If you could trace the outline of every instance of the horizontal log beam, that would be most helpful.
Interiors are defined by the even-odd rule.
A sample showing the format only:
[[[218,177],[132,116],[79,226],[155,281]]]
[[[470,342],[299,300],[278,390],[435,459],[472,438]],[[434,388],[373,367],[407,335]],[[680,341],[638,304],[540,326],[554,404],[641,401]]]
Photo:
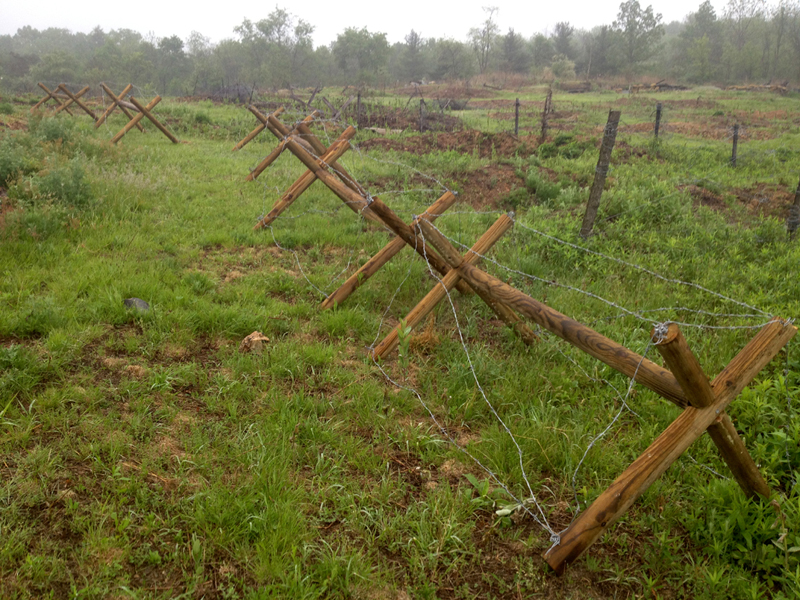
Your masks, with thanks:
[[[136,115],[111,139],[111,143],[115,144],[144,118],[145,114],[141,112]],[[146,107],[148,111],[153,109],[161,100],[161,96],[156,96]]]

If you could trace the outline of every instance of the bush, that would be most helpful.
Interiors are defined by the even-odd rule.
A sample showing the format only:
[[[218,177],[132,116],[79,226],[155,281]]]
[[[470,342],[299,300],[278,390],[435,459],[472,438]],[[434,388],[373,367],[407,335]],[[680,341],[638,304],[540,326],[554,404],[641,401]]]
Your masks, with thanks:
[[[0,140],[0,185],[7,187],[16,179],[21,176],[29,174],[36,171],[36,162],[30,156],[26,149],[21,146],[15,138],[11,137],[5,137]]]
[[[4,103],[0,103],[0,114],[7,115],[13,114],[14,110],[13,105],[10,103],[6,102]]]
[[[43,118],[35,116],[29,121],[29,128],[31,133],[42,141],[47,142],[61,141],[63,143],[67,143],[73,140],[75,125],[74,121],[58,117],[59,116]]]
[[[536,171],[529,171],[526,180],[526,186],[531,193],[535,194],[536,200],[541,203],[549,202],[557,197],[562,189],[557,183],[553,183],[544,179]]]

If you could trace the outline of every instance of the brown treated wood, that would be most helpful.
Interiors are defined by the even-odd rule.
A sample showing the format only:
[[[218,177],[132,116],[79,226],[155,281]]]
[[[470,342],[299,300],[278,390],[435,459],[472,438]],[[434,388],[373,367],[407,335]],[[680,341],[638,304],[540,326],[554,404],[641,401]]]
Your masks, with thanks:
[[[38,85],[41,89],[45,91],[46,96],[34,105],[30,110],[31,113],[35,112],[41,105],[45,104],[48,100],[53,99],[57,103],[58,107],[61,107],[63,103],[61,99],[59,99],[57,95],[46,87],[46,86],[39,81]],[[68,109],[64,108],[68,114],[73,115]]]
[[[276,203],[269,213],[254,226],[255,230],[268,226],[284,211],[309,187],[317,180],[319,170],[315,171],[308,170],[297,180],[290,187]],[[355,128],[350,127],[332,144],[328,150],[318,161],[317,165],[320,170],[327,168],[327,161],[334,160],[344,154],[350,148],[349,141],[356,133]]]
[[[538,337],[528,326],[513,310],[484,291],[478,288],[474,288],[475,291],[502,321],[514,331],[526,344],[531,345],[538,341]],[[421,221],[419,225],[424,232],[425,240],[441,252],[450,266],[457,270],[459,277],[456,283],[463,283],[460,269],[461,265],[470,265],[469,261],[464,261],[458,252],[443,235],[436,230],[428,221]]]
[[[496,278],[471,265],[465,264],[460,269],[462,276],[476,289],[482,289],[491,297],[523,315],[559,337],[629,377],[635,376],[636,381],[682,408],[687,405],[686,397],[678,382],[670,372],[647,359],[525,294]]]
[[[266,124],[262,121],[258,126],[251,131],[248,135],[235,145],[232,151],[238,151],[251,141],[260,133],[266,129]],[[284,107],[280,107],[271,114],[276,116],[280,115],[285,110]]]
[[[115,144],[137,124],[144,118],[145,114],[141,112],[133,117],[129,123],[124,126],[122,130],[115,135],[111,140],[111,144]],[[152,110],[161,100],[161,96],[157,96],[145,107],[149,110]]]
[[[90,109],[80,100],[80,96],[84,95],[89,89],[89,86],[84,87],[81,91],[76,94],[74,94],[67,88],[65,84],[59,84],[58,88],[74,102],[83,110],[96,121],[97,117],[94,112]]]
[[[443,277],[425,297],[408,313],[403,322],[408,327],[415,329],[422,321],[449,292],[461,278],[457,269],[453,269],[450,273]],[[481,258],[513,225],[513,220],[506,215],[501,215],[498,219],[473,246],[465,257],[458,256],[459,262],[463,260],[475,265]],[[399,342],[400,327],[398,324],[373,350],[373,357],[377,359],[386,356],[396,348]],[[424,225],[428,222],[423,220],[419,222],[424,231],[428,231]],[[426,233],[426,242],[429,235]]]
[[[715,397],[709,381],[687,343],[678,326],[674,323],[669,325],[665,338],[657,343],[656,347],[664,358],[666,365],[677,379],[685,393],[690,404],[696,408],[703,408],[714,403]],[[723,413],[708,429],[708,433],[729,468],[745,494],[750,497],[757,495],[770,497],[770,489],[737,432],[727,413]]]
[[[688,407],[593,503],[590,507],[579,515],[562,536],[559,543],[546,553],[545,560],[558,573],[562,573],[565,565],[577,559],[615,520],[621,516],[642,493],[697,439],[714,423],[738,394],[796,333],[796,328],[785,321],[776,320],[763,328],[734,358],[712,384],[715,400],[713,404],[702,408]]]
[[[64,103],[56,109],[55,114],[59,114],[62,110],[66,111],[70,115],[74,116],[72,112],[67,108],[76,101],[72,98],[68,97]],[[87,85],[74,96],[79,97],[83,95],[88,92],[89,88]],[[58,95],[54,93],[54,97],[58,99]]]
[[[132,88],[132,84],[128,84],[118,96],[107,86],[103,83],[100,83],[101,87],[110,99],[112,103],[98,119],[95,124],[95,128],[100,127],[107,119],[115,109],[117,105],[129,120],[133,119],[134,115],[130,111],[126,105],[130,103],[123,102],[123,98],[129,93]],[[141,132],[145,132],[143,126],[137,122],[136,126]]]
[[[257,165],[255,169],[246,177],[245,181],[253,181],[280,156],[286,147],[285,141],[281,140],[278,146]],[[306,117],[301,123],[311,122],[316,118],[313,114]],[[299,132],[296,126],[290,133],[290,135],[294,135]],[[271,115],[275,116],[280,113],[277,111]],[[318,155],[321,156],[325,154],[325,151]]]
[[[140,104],[132,95],[130,98],[131,103],[159,129],[163,134],[175,144],[179,143],[179,140],[162,124],[150,113],[150,109]]]
[[[407,246],[406,242],[400,237],[396,237],[363,265],[335,291],[326,298],[319,306],[323,309],[328,309],[341,304],[358,288],[362,285],[384,265]],[[415,219],[413,226],[422,218],[433,221],[453,205],[456,199],[456,195],[448,190],[420,216]]]

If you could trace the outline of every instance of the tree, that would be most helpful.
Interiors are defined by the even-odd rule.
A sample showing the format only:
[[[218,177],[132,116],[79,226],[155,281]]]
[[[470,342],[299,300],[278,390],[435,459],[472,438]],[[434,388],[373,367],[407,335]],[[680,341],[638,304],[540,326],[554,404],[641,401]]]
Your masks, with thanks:
[[[552,42],[549,38],[542,34],[538,34],[533,37],[531,44],[532,50],[532,56],[534,67],[539,70],[549,66],[555,53]]]
[[[661,23],[662,15],[653,11],[652,4],[643,10],[637,0],[629,0],[620,4],[618,15],[613,24],[613,29],[619,33],[626,67],[629,73],[633,71],[636,65],[649,59],[655,51],[656,45],[663,35],[663,27]]]
[[[464,79],[470,77],[474,72],[474,61],[467,48],[462,42],[451,39],[441,39],[436,42],[435,48],[437,59],[437,69],[435,75],[437,79]]]
[[[513,28],[510,28],[507,34],[501,38],[502,60],[504,70],[516,73],[523,73],[527,72],[530,66],[530,57],[526,47],[525,42],[521,35],[516,33]]]
[[[405,43],[402,50],[400,70],[403,78],[409,81],[418,81],[422,79],[425,73],[423,51],[424,40],[416,31],[412,29],[409,34],[405,36]]]
[[[479,28],[472,28],[469,33],[470,43],[476,55],[478,63],[479,71],[482,75],[487,70],[492,52],[498,33],[499,29],[493,18],[495,14],[499,9],[496,7],[483,7],[484,12],[488,14],[487,18]]]
[[[721,62],[722,48],[721,27],[714,9],[709,0],[705,0],[698,8],[696,12],[689,15],[686,19],[686,26],[679,36],[680,42],[680,49],[679,56],[686,60],[685,66],[689,79],[695,81],[707,81],[715,74],[716,66]]]
[[[158,71],[160,89],[164,94],[173,93],[180,90],[180,84],[186,74],[186,68],[188,65],[183,47],[183,42],[176,34],[167,38],[160,39],[158,43]]]
[[[558,22],[555,27],[552,37],[555,54],[560,54],[570,59],[573,59],[575,55],[571,44],[574,28],[567,22]]]
[[[333,44],[332,52],[337,65],[343,73],[347,83],[354,84],[374,83],[380,73],[385,73],[389,54],[389,47],[385,33],[372,33],[365,29],[347,28],[343,33],[339,34]]]

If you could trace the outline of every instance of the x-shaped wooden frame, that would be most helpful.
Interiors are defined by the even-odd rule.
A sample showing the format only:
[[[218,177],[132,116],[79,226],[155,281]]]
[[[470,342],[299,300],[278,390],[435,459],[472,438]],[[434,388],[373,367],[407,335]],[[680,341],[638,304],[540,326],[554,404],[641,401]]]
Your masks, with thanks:
[[[136,115],[123,127],[124,128],[112,138],[111,142],[115,144],[145,117],[146,117],[169,139],[176,144],[180,142],[167,128],[152,115],[150,111],[161,101],[161,97],[157,96],[146,106],[140,105],[142,104],[131,95],[130,102],[134,109],[140,112]],[[116,100],[119,102],[119,98]]]
[[[249,143],[251,141],[260,133],[266,129],[266,118],[262,119],[263,115],[256,109],[257,113],[253,113],[259,121],[259,124],[244,138],[233,147],[232,151],[234,152],[239,150]],[[284,112],[285,108],[280,106],[276,111],[271,114],[277,116]],[[255,107],[248,106],[248,109],[252,111]]]
[[[300,177],[278,201],[270,212],[255,225],[253,229],[260,229],[269,225],[315,181],[319,179],[352,210],[386,226],[408,245],[412,247],[444,276],[450,269],[446,262],[432,250],[425,251],[421,240],[417,236],[412,225],[407,225],[377,197],[370,196],[347,172],[336,160],[350,147],[349,141],[356,133],[355,128],[349,126],[328,149],[316,138],[305,123],[301,122],[295,127],[296,135],[273,114],[263,118],[266,126],[281,142],[281,147],[289,149],[309,170]],[[459,281],[457,287],[462,293],[471,294],[470,287]],[[448,191],[440,200],[443,204],[450,201]],[[377,207],[382,211],[379,216],[373,212],[372,207]],[[336,176],[331,175],[329,168],[334,169]],[[384,264],[390,257],[386,252]],[[400,248],[395,248],[395,255]]]
[[[96,121],[97,117],[93,111],[87,107],[80,98],[83,95],[88,91],[89,87],[85,87],[76,94],[73,94],[64,83],[58,85],[58,89],[64,94],[73,102],[76,104],[94,120]]]
[[[439,250],[454,270],[474,287],[498,302],[503,302],[549,331],[640,383],[683,409],[677,419],[586,510],[580,513],[552,548],[545,555],[545,561],[560,574],[567,564],[574,561],[622,515],[633,503],[690,445],[707,431],[739,484],[747,495],[769,496],[770,490],[724,410],[752,380],[777,354],[798,331],[791,323],[777,318],[765,325],[710,384],[676,324],[670,324],[663,335],[655,335],[657,347],[670,370],[664,369],[582,324],[539,302],[474,266],[460,256],[447,239],[431,226],[424,227],[426,240]]]
[[[62,92],[63,93],[59,94],[50,90],[43,84],[39,81],[38,85],[47,95],[30,109],[31,114],[41,106],[51,99],[55,101],[58,105],[54,114],[64,111],[74,117],[73,113],[68,109],[69,105],[73,104],[74,100]],[[79,98],[88,92],[90,86],[86,86],[74,96]]]
[[[448,262],[476,264],[513,225],[513,219],[508,215],[501,215],[497,220],[472,247],[463,257],[451,245],[440,250]],[[462,279],[458,269],[453,269],[438,282],[433,288],[408,314],[402,322],[408,327],[415,328]],[[504,304],[496,301],[476,287],[475,291],[502,321],[518,334],[525,343],[531,345],[539,338],[520,318],[515,312]],[[384,357],[398,346],[401,325],[397,325],[373,350],[372,354],[375,359]],[[428,219],[419,217],[415,224],[426,240],[431,231],[437,231]],[[451,257],[445,253],[452,253]]]
[[[132,84],[128,84],[118,96],[105,84],[101,83],[101,87],[110,100],[111,104],[98,119],[95,124],[95,128],[100,127],[118,106],[129,120],[133,120],[135,117],[128,108],[134,106],[124,102],[124,98],[133,88]],[[145,132],[143,127],[138,121],[134,124],[141,132]]]

